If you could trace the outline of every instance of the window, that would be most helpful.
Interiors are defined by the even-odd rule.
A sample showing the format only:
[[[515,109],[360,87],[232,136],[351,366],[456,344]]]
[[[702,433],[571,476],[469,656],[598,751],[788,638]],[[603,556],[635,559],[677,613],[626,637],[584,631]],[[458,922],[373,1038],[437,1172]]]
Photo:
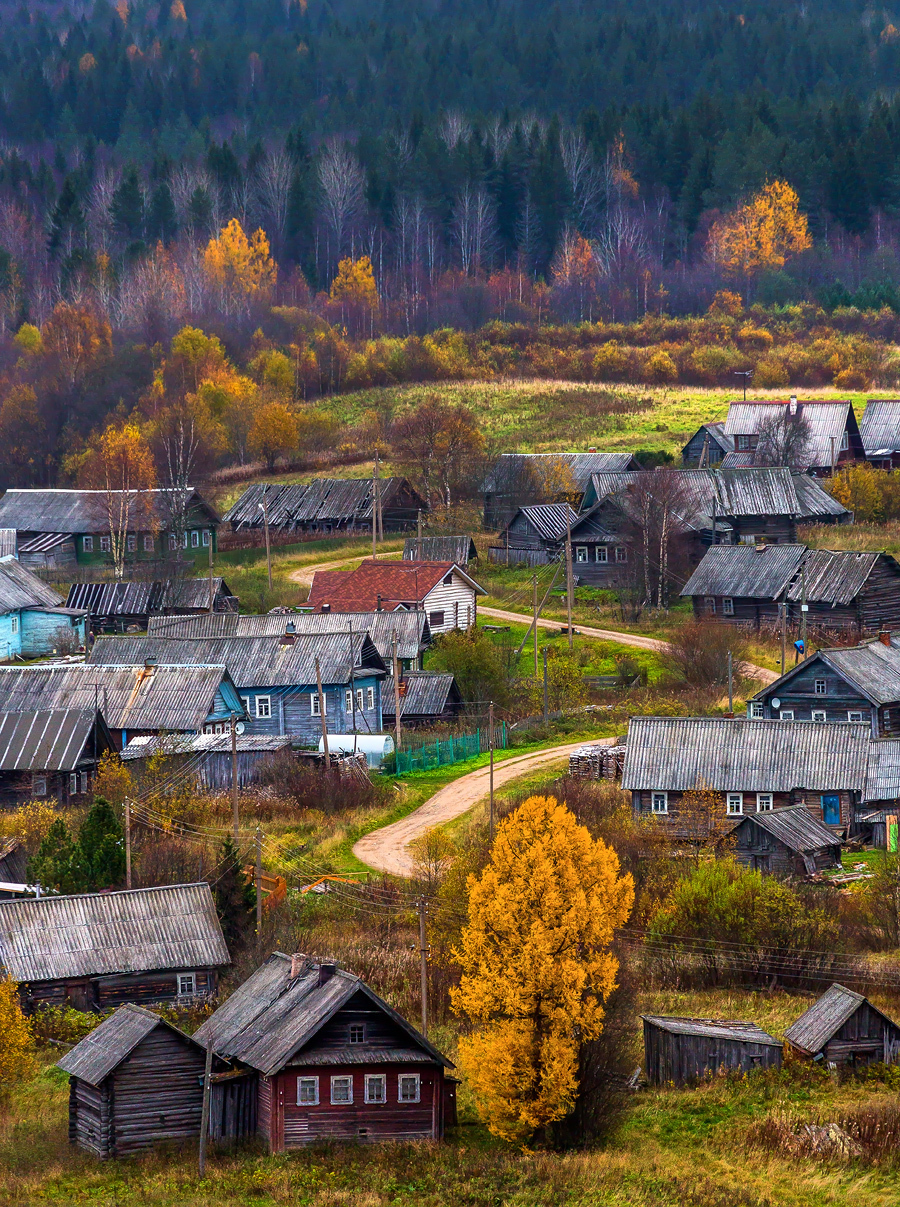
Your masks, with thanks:
[[[271,717],[271,697],[267,695],[256,697],[256,717],[262,719],[267,719]]]
[[[331,1076],[331,1104],[352,1104],[353,1100],[353,1085],[352,1076]]]
[[[100,548],[101,552],[110,552],[111,544],[110,536],[100,536]]]
[[[375,688],[371,686],[366,689],[367,695],[367,707],[370,711],[375,708]]]
[[[178,975],[178,996],[186,996],[193,995],[196,991],[196,977],[194,973]]]
[[[316,716],[321,716],[320,700],[324,702],[326,715],[327,713],[327,694],[323,691],[321,699],[317,691],[313,691],[310,696],[311,711],[311,715]]]
[[[188,533],[184,532],[182,535],[182,547],[187,550],[188,547]]]
[[[202,543],[204,547],[210,546],[211,534],[209,530],[204,530],[202,534]]]
[[[764,704],[761,702],[751,702],[750,707],[750,719],[764,719]]]
[[[416,1074],[400,1074],[398,1080],[398,1101],[403,1102],[420,1102],[420,1075]]]
[[[143,548],[145,552],[153,552],[155,547],[154,538],[151,534],[145,534],[143,538]]]
[[[812,722],[824,722],[827,720],[826,713],[824,710],[812,710]]]
[[[745,434],[740,434],[736,436],[736,449],[742,451],[750,450],[750,436]]]
[[[652,812],[658,814],[665,814],[668,812],[667,793],[655,791],[651,793],[651,802]]]
[[[87,535],[83,537],[83,552],[93,552],[93,535]]]
[[[729,597],[724,597],[722,601],[722,613],[726,616],[733,616],[734,612],[733,599]]]
[[[369,1074],[365,1076],[365,1103],[382,1103],[386,1102],[386,1075],[382,1074]]]
[[[626,547],[622,546],[617,546],[615,552],[615,559],[616,563],[627,563],[628,557],[628,552]]]
[[[595,559],[597,563],[608,563],[608,547],[599,545],[595,547]]]
[[[584,563],[588,561],[588,549],[584,546],[576,546],[576,562],[580,563]]]
[[[199,547],[199,532],[196,530],[192,530],[190,536],[191,534],[191,546],[195,548]]]
[[[137,536],[134,534],[128,534],[126,538],[126,546],[128,552],[135,552],[137,549]]]
[[[794,721],[794,711],[789,709],[788,710],[782,709],[780,712],[780,720],[785,721]]]
[[[730,816],[743,814],[743,798],[742,793],[727,793],[727,812]]]
[[[356,689],[356,704],[358,711],[364,711],[364,694],[363,689]]]
[[[815,679],[815,694],[818,696],[822,696],[827,694],[827,685],[825,679]]]
[[[251,715],[250,696],[240,696],[241,700],[244,710],[248,717]]]
[[[77,773],[70,773],[70,780],[69,789],[71,794],[78,794],[78,777]]]
[[[46,778],[42,777],[33,779],[33,792],[36,798],[42,798],[47,796],[47,783]]]
[[[854,710],[848,712],[848,722],[861,722],[865,720],[863,712]]]
[[[444,617],[445,615],[443,611],[433,611],[429,613],[429,624],[432,628],[444,626]]]
[[[365,1043],[366,1033],[365,1024],[359,1023],[353,1023],[349,1025],[348,1036],[349,1043],[354,1044],[360,1044]]]
[[[353,709],[353,691],[348,689],[345,693],[345,708],[348,713],[352,713]]]
[[[842,434],[840,444],[840,451],[846,451],[849,447],[849,433],[845,430]]]
[[[757,812],[772,811],[773,807],[773,796],[769,793],[757,793],[756,800],[757,808]]]
[[[177,547],[177,538],[175,534],[170,534],[168,539],[169,549],[174,551]]]
[[[11,618],[11,631],[14,635],[18,632],[19,622],[18,616],[14,615]]]
[[[88,772],[81,772],[81,790],[82,794],[87,793],[89,788],[89,776]]]
[[[319,1077],[297,1077],[297,1105],[319,1105]]]
[[[452,586],[452,573],[446,576],[443,581],[443,585]]]
[[[706,597],[705,602],[706,610],[709,615],[716,615],[716,601],[715,597]]]

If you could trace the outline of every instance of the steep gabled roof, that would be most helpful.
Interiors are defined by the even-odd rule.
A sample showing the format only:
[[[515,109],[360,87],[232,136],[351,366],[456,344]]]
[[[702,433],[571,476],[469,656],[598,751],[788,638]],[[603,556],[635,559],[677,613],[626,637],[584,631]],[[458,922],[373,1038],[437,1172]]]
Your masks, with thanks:
[[[797,409],[809,426],[809,445],[806,458],[807,466],[822,467],[830,466],[832,459],[832,438],[834,441],[834,457],[840,452],[840,440],[846,430],[856,431],[856,425],[852,404],[849,400],[817,400],[799,399]],[[761,401],[731,402],[725,424],[725,434],[730,437],[758,434],[762,426],[779,410],[785,411],[792,405],[789,401],[773,400]]]
[[[808,549],[804,555],[801,566],[802,577],[796,577],[788,591],[788,599],[799,601],[805,591],[806,602],[844,606],[850,604],[861,591],[880,558],[888,560],[898,571],[898,586],[900,586],[900,568],[890,555],[874,552],[835,551],[819,549]]]
[[[64,603],[63,597],[13,557],[0,559],[0,615],[23,609],[55,609]]]
[[[578,519],[578,513],[566,502],[528,505],[520,508],[516,515],[522,515],[544,540],[559,541],[565,537],[568,519],[570,529]],[[516,520],[515,515],[507,528]]]
[[[723,596],[737,598],[780,599],[796,573],[805,553],[805,546],[780,544],[764,546],[740,545],[716,545],[709,548],[680,593],[683,596]]]
[[[333,612],[361,611],[376,611],[381,603],[382,609],[391,610],[401,605],[412,606],[422,603],[427,595],[449,574],[457,575],[478,594],[486,593],[466,571],[453,563],[401,561],[366,560],[355,570],[347,572],[333,571],[319,571],[314,575],[308,603],[317,610],[327,603]]]
[[[757,825],[793,851],[800,854],[807,854],[840,845],[834,834],[803,805],[760,812],[746,816],[736,828],[749,822]]]
[[[898,1025],[875,1007],[862,995],[839,984],[835,983],[804,1013],[785,1031],[785,1039],[800,1050],[811,1055],[818,1053],[861,1005],[865,1003],[895,1029]]]
[[[871,456],[878,454],[888,456],[900,450],[900,400],[869,399],[859,423],[861,437],[866,455]]]
[[[525,488],[533,474],[533,485],[540,485],[541,472],[547,467],[564,466],[571,476],[576,490],[584,492],[593,473],[620,473],[638,468],[638,463],[630,452],[590,452],[586,453],[503,453],[485,479],[482,490],[487,494],[500,494]]]
[[[100,712],[94,709],[61,708],[57,710],[43,711],[0,712],[0,772],[27,771],[71,772],[94,750],[86,750],[97,726],[98,754],[113,749],[113,742]]]
[[[0,502],[0,527],[28,531],[66,534],[97,533],[108,527],[108,493],[103,490],[33,489],[14,489],[6,491]],[[138,528],[151,516],[165,528],[170,522],[170,493],[164,490],[150,490],[132,497],[129,509]],[[220,517],[194,488],[185,489],[183,506],[187,512],[197,509],[203,512],[210,522],[217,523]]]
[[[167,1028],[185,1042],[203,1052],[195,1040],[166,1020],[139,1005],[129,1003],[121,1006],[62,1057],[56,1067],[96,1087],[134,1051],[143,1040],[159,1027]]]

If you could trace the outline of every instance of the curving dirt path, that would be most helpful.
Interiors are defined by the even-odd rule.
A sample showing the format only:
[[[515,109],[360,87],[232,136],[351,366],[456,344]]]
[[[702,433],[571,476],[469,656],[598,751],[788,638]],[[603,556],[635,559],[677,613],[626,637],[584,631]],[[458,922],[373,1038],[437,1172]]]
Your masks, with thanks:
[[[302,586],[309,588],[312,584],[313,575],[318,571],[348,569],[364,560],[371,558],[371,552],[359,556],[306,565],[300,567],[288,574],[289,580]],[[379,560],[402,557],[402,550],[397,551],[379,552]]]
[[[353,854],[364,863],[382,872],[405,877],[411,877],[416,866],[408,847],[410,842],[436,826],[442,825],[468,811],[489,793],[489,765],[462,776],[439,791],[411,814],[397,822],[374,831],[360,839],[353,847]],[[583,740],[494,762],[494,785],[496,789],[542,765],[565,760],[571,752],[586,744]],[[595,744],[610,744],[614,739],[599,739]]]

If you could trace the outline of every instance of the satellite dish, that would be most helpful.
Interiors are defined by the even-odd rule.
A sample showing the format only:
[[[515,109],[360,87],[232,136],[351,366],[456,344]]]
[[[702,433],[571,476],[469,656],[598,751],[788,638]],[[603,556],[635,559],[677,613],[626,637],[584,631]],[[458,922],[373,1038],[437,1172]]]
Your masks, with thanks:
[[[235,731],[238,736],[244,733],[245,727],[244,723],[239,721],[235,726]]]
[[[771,700],[772,707],[776,709],[780,708],[781,703],[780,698],[776,697]]]

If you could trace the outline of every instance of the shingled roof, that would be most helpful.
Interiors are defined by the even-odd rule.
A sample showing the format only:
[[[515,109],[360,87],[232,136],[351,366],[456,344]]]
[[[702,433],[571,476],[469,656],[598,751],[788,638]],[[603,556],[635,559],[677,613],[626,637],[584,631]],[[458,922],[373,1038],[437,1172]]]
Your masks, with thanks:
[[[96,1087],[133,1052],[138,1045],[159,1027],[167,1028],[189,1044],[203,1050],[194,1039],[166,1020],[137,1004],[129,1003],[120,1007],[80,1041],[58,1061],[56,1067]]]
[[[453,563],[400,561],[366,560],[355,570],[347,572],[335,571],[319,571],[314,575],[308,603],[317,610],[327,604],[332,612],[374,612],[380,607],[389,611],[401,606],[416,607],[447,575],[457,574],[478,594],[485,594],[485,590],[461,568]]]

